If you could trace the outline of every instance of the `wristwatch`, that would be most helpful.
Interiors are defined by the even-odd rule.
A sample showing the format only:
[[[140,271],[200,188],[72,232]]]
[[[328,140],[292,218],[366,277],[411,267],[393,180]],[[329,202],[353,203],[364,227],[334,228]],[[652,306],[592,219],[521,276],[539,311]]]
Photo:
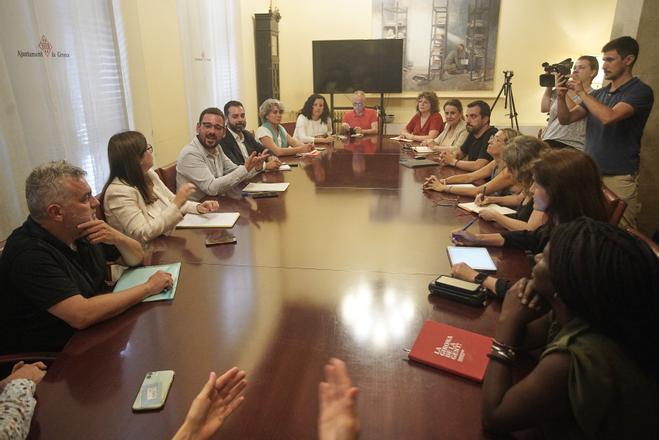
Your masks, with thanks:
[[[486,273],[482,272],[478,272],[474,279],[474,282],[478,284],[482,285],[485,280],[489,275]]]

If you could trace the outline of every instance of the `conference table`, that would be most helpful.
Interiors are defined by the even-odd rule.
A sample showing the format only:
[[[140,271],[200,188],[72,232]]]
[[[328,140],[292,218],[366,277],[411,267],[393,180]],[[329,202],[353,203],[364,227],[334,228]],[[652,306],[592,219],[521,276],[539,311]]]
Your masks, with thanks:
[[[352,379],[360,389],[358,404],[362,439],[483,439],[480,420],[481,384],[407,360],[406,350],[412,346],[424,320],[434,320],[492,337],[501,305],[495,301],[479,309],[429,295],[428,283],[451,270],[446,251],[451,231],[463,226],[472,218],[445,195],[422,193],[421,182],[431,174],[449,175],[455,171],[447,167],[407,168],[399,165],[400,158],[411,157],[398,142],[375,136],[329,145],[318,157],[285,160],[300,165],[289,171],[259,174],[254,181],[291,183],[287,191],[274,198],[219,198],[222,211],[241,213],[238,222],[229,232],[237,237],[237,244],[205,247],[205,239],[221,230],[179,229],[151,246],[151,264],[182,262],[175,299],[167,302],[143,303],[110,320],[76,333],[50,368],[37,393],[38,403],[29,438],[62,439],[170,439],[182,422],[190,404],[207,379],[209,371],[223,372],[234,365],[246,370],[248,383],[243,404],[225,423],[217,438],[246,439],[305,439],[317,437],[318,384],[323,377],[323,366],[333,356],[345,361]],[[135,414],[131,408],[146,372],[173,369],[176,375],[163,410]],[[530,264],[523,252],[492,248],[490,252],[498,268],[497,276],[516,279],[529,274]],[[470,230],[488,232],[498,229],[480,219]]]

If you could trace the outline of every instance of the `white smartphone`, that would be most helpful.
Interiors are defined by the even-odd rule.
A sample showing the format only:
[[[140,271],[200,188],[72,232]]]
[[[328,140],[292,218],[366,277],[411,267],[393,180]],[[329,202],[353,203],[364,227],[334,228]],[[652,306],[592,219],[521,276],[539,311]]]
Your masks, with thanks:
[[[169,390],[174,377],[174,371],[169,370],[148,372],[146,375],[134,402],[132,407],[133,411],[157,410],[163,407]]]

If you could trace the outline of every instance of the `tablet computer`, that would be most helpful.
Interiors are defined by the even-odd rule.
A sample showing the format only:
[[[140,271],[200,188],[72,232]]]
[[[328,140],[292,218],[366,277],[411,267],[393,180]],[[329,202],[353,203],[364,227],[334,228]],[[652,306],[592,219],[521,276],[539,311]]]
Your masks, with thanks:
[[[447,248],[450,264],[452,265],[463,262],[469,265],[473,270],[482,271],[496,272],[496,266],[487,249],[483,247],[472,247],[448,246]]]

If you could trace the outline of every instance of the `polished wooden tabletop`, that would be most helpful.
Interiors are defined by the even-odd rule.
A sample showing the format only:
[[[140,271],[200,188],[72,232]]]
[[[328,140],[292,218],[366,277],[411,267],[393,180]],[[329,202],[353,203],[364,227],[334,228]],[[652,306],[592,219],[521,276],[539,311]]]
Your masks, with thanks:
[[[492,336],[499,310],[497,302],[479,309],[428,296],[427,284],[439,274],[451,273],[446,252],[450,231],[462,226],[471,218],[440,195],[421,192],[422,180],[430,174],[453,172],[439,167],[409,169],[399,165],[400,143],[374,137],[328,147],[319,158],[289,160],[300,164],[291,171],[262,174],[257,180],[291,182],[287,191],[275,199],[221,199],[223,211],[238,211],[242,215],[231,231],[238,244],[206,247],[204,241],[214,230],[177,230],[153,246],[153,263],[183,261],[175,300],[140,305],[115,318],[74,335],[37,390],[38,403],[30,438],[103,439],[162,439],[172,437],[211,369],[221,373],[235,364],[249,373],[244,405],[224,424],[218,437],[238,439],[315,439],[318,413],[317,389],[327,359],[336,356],[346,361],[351,376],[360,389],[359,406],[363,439],[481,439],[480,411],[481,385],[407,360],[403,349],[411,347],[424,320],[430,319]],[[175,378],[164,409],[149,413],[133,413],[131,407],[146,371],[174,369]],[[524,253],[492,248],[499,276],[515,279],[528,274],[529,266]],[[481,220],[472,230],[493,231],[493,227]]]

